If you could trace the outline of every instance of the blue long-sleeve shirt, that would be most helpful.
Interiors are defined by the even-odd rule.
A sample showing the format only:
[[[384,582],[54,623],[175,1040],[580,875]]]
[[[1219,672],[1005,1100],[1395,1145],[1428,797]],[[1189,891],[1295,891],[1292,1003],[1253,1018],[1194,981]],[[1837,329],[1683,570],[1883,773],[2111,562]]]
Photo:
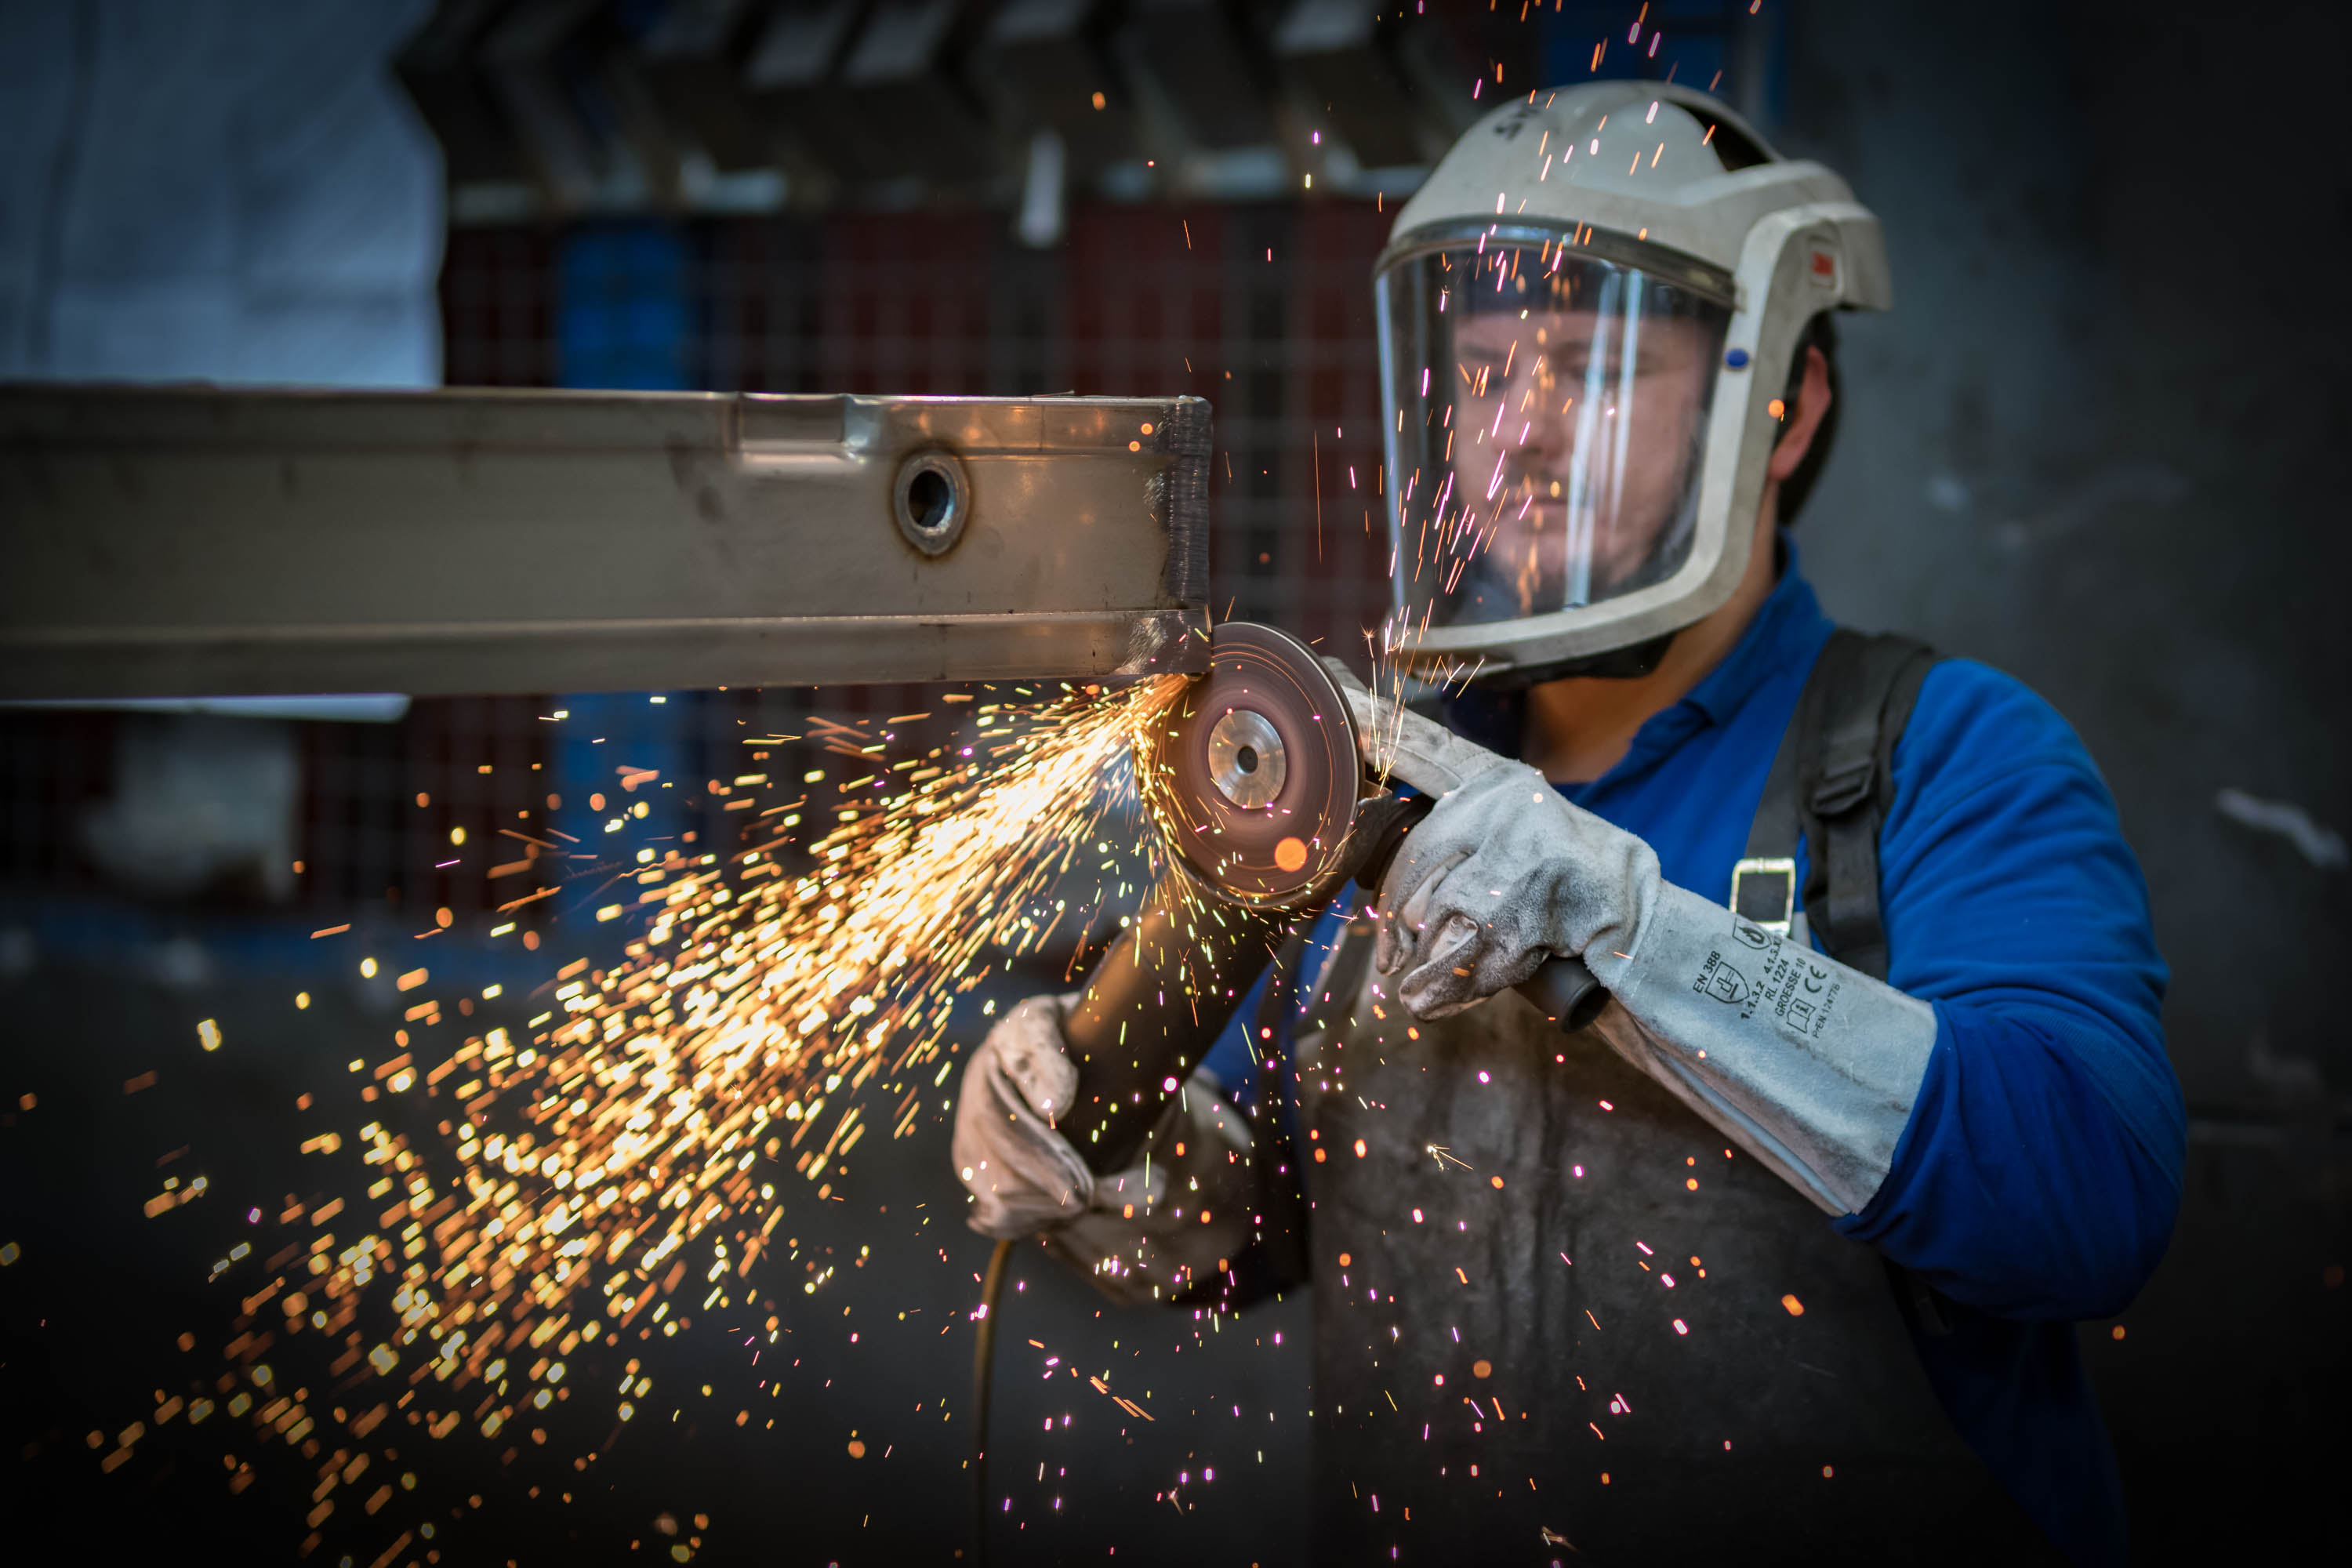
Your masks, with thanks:
[[[2077,1351],[2074,1321],[2119,1311],[2153,1271],[2173,1227],[2185,1150],[2185,1117],[2177,1079],[2164,1054],[2159,1013],[2168,973],[2154,944],[2145,886],[2105,786],[2080,740],[2051,707],[2016,681],[1976,662],[1953,658],[1931,668],[1893,759],[1896,795],[1881,834],[1881,891],[1893,985],[1934,1005],[1938,1037],[1886,1182],[1863,1213],[1832,1222],[1936,1287],[1948,1332],[1914,1335],[1926,1372],[1960,1435],[2070,1559],[2120,1563],[2126,1549],[2122,1494],[2111,1451]],[[1651,843],[1669,881],[1725,900],[1771,763],[1811,668],[1832,629],[1784,539],[1788,568],[1738,644],[1687,697],[1646,721],[1620,763],[1594,783],[1560,786],[1565,798]],[[1501,750],[1517,747],[1516,715],[1470,707],[1453,715],[1456,727]],[[1229,1082],[1244,1078],[1251,998],[1207,1065]],[[1328,915],[1315,933],[1317,947],[1336,940],[1338,920]]]

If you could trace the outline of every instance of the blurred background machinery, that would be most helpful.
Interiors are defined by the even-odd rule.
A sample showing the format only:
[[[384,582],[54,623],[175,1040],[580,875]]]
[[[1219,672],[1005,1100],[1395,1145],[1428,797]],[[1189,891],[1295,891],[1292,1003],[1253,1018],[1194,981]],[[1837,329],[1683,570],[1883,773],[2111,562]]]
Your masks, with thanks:
[[[2120,802],[2175,969],[2167,1029],[2192,1112],[2189,1185],[2174,1252],[2125,1321],[2084,1329],[2148,1562],[2183,1547],[2302,1539],[2341,1463],[2351,1328],[2352,1072],[2330,953],[2352,939],[2352,746],[2339,688],[2352,659],[2338,451],[2352,409],[2311,289],[2286,286],[2281,257],[2336,258],[2352,239],[2326,92],[2348,62],[2345,15],[2314,4],[2244,17],[2195,4],[1896,7],[1825,0],[400,0],[314,7],[257,0],[0,0],[0,377],[856,393],[1201,395],[1215,405],[1213,605],[1352,655],[1383,597],[1370,268],[1400,200],[1450,137],[1501,96],[1606,75],[1714,85],[1788,151],[1837,166],[1885,221],[1899,302],[1843,334],[1844,428],[1796,537],[1829,609],[1852,624],[1905,629],[2025,679],[2080,728]],[[554,900],[499,917],[492,883],[450,871],[452,835],[616,791],[612,757],[704,786],[661,807],[719,844],[742,737],[938,712],[941,689],[872,687],[0,711],[0,993],[16,1078],[100,1063],[194,1016],[322,986],[311,931],[348,923],[405,943],[440,929],[438,965],[493,984],[513,963],[480,938],[495,915],[572,952],[593,940]],[[1228,1544],[1275,1559],[1301,1457],[1276,1445],[1180,1525],[1141,1477],[1098,1538]],[[795,1529],[843,1544],[908,1483],[845,1461],[830,1425],[803,1473],[840,1507]],[[1064,1336],[1117,1335],[1042,1278],[1028,1289]],[[1164,1375],[1246,1378],[1225,1334]],[[925,1181],[877,1164],[860,1200],[913,1205]],[[876,1268],[857,1287],[909,1305],[939,1283]],[[389,1015],[392,994],[342,976],[356,1027]],[[2226,213],[2184,211],[2181,192],[2228,193]],[[953,1470],[952,1442],[894,1460]],[[287,1074],[307,1047],[281,1018]]]
[[[1007,205],[1018,198],[1051,220],[1072,197],[1260,199],[1313,188],[1358,197],[1406,189],[1505,83],[1488,78],[1501,45],[1507,75],[1523,89],[1544,46],[1518,18],[1467,6],[1439,6],[1435,16],[1372,0],[1302,0],[1255,5],[1211,0],[681,0],[667,5],[606,5],[598,0],[446,0],[399,57],[395,68],[447,153],[453,212],[460,222],[529,216]],[[1676,39],[1683,72],[1721,69],[1736,5],[1692,6]],[[1040,247],[1060,238],[1056,224],[1040,220],[1023,232]]]

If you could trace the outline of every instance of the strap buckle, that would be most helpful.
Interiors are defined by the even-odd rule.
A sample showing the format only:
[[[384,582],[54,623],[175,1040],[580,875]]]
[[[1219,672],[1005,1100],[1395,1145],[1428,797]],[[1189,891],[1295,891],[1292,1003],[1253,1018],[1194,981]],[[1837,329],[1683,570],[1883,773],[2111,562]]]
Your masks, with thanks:
[[[1876,769],[1874,760],[1867,756],[1856,763],[1851,763],[1825,775],[1817,785],[1811,803],[1813,812],[1824,819],[1842,816],[1868,800],[1874,784]]]
[[[1734,868],[1729,908],[1738,915],[1772,934],[1786,938],[1791,934],[1796,885],[1794,858],[1752,858],[1740,859]]]

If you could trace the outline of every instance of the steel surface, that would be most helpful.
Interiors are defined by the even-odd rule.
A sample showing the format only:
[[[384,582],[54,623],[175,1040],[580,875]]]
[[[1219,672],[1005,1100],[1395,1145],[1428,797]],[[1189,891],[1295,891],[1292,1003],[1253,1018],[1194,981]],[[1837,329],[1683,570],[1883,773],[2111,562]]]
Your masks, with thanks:
[[[332,691],[530,692],[971,679],[1095,678],[1203,668],[1207,577],[1208,404],[1197,398],[949,398],[487,391],[353,393],[0,386],[0,698],[98,698]],[[956,526],[912,531],[902,519],[910,465],[962,477]]]

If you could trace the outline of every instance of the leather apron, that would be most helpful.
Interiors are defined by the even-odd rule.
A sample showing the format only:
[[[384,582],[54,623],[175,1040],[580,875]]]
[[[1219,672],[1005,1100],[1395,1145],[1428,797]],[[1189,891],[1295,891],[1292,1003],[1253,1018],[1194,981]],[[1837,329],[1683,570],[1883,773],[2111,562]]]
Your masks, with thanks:
[[[1333,1563],[2019,1563],[2057,1560],[2049,1544],[1956,1433],[1926,1377],[1880,1255],[1833,1232],[1826,1216],[1590,1031],[1564,1036],[1514,992],[1434,1024],[1413,1025],[1370,970],[1370,925],[1359,919],[1327,964],[1296,1037],[1315,1313],[1315,1477],[1318,1560]]]

